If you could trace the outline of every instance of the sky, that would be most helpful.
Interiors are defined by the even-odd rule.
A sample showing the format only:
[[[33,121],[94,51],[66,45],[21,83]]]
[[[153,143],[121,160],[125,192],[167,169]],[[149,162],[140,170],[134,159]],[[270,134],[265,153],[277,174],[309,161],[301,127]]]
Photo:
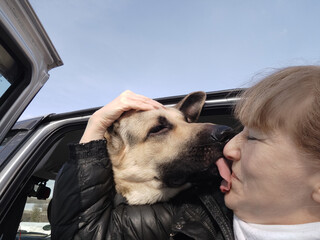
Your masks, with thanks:
[[[320,1],[316,0],[156,0],[29,0],[65,64],[50,71],[50,78],[22,115],[22,119],[53,113],[60,113],[101,106],[105,105],[125,90],[129,89],[152,98],[164,97],[184,94],[200,90],[209,92],[249,86],[275,69],[295,65],[320,64]]]

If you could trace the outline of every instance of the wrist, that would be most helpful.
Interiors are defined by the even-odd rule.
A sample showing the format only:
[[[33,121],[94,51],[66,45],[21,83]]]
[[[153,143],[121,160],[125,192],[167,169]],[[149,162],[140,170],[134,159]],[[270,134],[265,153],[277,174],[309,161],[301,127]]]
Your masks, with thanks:
[[[103,140],[106,129],[106,127],[104,127],[102,123],[96,115],[92,115],[89,120],[87,124],[86,128],[82,137],[80,140],[80,143],[86,143],[97,140]]]

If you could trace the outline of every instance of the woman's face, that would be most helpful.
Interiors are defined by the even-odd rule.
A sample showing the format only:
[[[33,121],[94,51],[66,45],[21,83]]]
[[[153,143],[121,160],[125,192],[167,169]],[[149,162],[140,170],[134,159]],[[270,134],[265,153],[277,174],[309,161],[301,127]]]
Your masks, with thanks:
[[[313,209],[319,211],[319,205],[314,202],[311,197],[314,186],[314,181],[318,180],[319,174],[311,168],[307,162],[310,159],[305,159],[288,135],[281,132],[270,134],[266,134],[254,129],[246,128],[236,136],[225,146],[224,151],[225,157],[233,161],[232,168],[232,185],[231,189],[225,196],[226,205],[233,210],[236,215],[243,220],[248,222],[264,224],[293,224],[306,222],[310,222],[309,215],[313,215]]]

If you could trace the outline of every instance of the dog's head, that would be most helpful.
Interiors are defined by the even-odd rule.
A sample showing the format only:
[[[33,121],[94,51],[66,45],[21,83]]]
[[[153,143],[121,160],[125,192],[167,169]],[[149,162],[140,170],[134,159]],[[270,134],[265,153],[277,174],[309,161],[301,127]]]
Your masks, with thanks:
[[[195,92],[190,94],[183,99],[173,108],[169,108],[146,111],[131,111],[127,112],[110,127],[106,131],[105,137],[107,140],[107,149],[113,166],[114,178],[117,192],[123,195],[127,200],[129,204],[136,204],[153,203],[157,201],[164,201],[175,195],[180,191],[190,186],[190,183],[199,181],[213,176],[217,176],[218,172],[214,162],[222,156],[222,150],[225,143],[230,136],[230,129],[224,126],[215,125],[210,123],[195,123],[199,116],[205,101],[206,95],[204,92]]]

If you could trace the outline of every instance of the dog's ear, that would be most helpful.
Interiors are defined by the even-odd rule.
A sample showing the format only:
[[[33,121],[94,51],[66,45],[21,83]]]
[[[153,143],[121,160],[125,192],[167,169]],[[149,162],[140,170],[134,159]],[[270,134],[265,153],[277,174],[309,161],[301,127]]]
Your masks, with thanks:
[[[112,164],[116,166],[116,165],[120,164],[121,154],[123,153],[124,149],[124,143],[119,133],[118,132],[119,123],[117,122],[116,122],[111,125],[111,126],[107,128],[107,130],[104,135],[104,136],[107,141],[107,149],[110,157],[112,161]]]
[[[180,102],[175,105],[175,108],[179,109],[185,116],[188,122],[196,122],[198,119],[206,99],[206,93],[201,91],[197,91],[199,92],[194,92],[189,94],[180,101]]]

